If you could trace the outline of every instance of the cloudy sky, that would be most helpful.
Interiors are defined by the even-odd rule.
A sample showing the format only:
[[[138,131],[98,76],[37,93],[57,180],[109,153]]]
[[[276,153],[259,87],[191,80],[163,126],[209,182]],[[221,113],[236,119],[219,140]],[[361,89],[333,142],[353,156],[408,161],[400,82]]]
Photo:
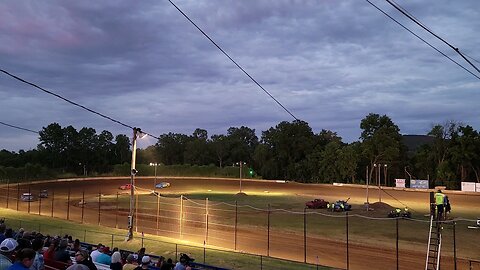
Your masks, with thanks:
[[[0,3],[0,68],[99,112],[155,135],[171,132],[190,134],[197,128],[208,129],[209,135],[224,134],[229,127],[243,125],[256,129],[257,135],[282,121],[293,121],[292,117],[280,107],[234,65],[167,1],[23,1],[7,0]],[[413,36],[364,0],[335,0],[300,1],[266,0],[228,1],[176,0],[176,4],[255,79],[298,118],[308,122],[316,134],[322,129],[333,130],[347,142],[357,140],[360,135],[359,122],[369,113],[388,114],[400,128],[402,134],[425,134],[434,124],[453,119],[480,129],[480,81]],[[131,130],[78,108],[0,73],[0,121],[32,130],[39,130],[53,122],[77,128],[92,127],[98,131],[108,130],[115,134],[131,134]],[[480,4],[479,0],[448,1],[413,1],[395,0],[430,29],[471,57],[480,61]],[[474,70],[452,50],[425,32],[383,0],[370,0],[376,5],[465,67]],[[0,125],[0,149],[15,150],[36,148],[38,135]],[[143,146],[154,143],[156,139],[151,138],[141,142]]]

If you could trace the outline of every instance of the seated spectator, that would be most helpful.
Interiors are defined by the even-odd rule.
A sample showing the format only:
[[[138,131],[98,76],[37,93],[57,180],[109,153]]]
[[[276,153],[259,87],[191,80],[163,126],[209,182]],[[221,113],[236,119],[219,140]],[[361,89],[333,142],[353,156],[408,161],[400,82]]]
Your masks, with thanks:
[[[161,269],[162,265],[166,263],[165,260],[166,259],[162,256],[160,256],[155,266],[156,267]]]
[[[86,265],[80,264],[73,264],[67,268],[65,269],[68,270],[89,270],[89,269]]]
[[[110,269],[115,270],[122,270],[123,266],[122,262],[121,261],[121,256],[120,252],[117,251],[113,253],[111,257]]]
[[[163,270],[171,270],[175,267],[174,266],[173,262],[171,258],[168,258],[166,262],[167,263],[164,263],[160,269]]]
[[[12,238],[7,238],[1,242],[0,245],[0,270],[5,270],[11,266],[12,264],[13,258],[13,254],[17,248],[19,246],[18,245],[17,241]]]
[[[142,258],[145,254],[146,249],[143,247],[136,253],[138,254],[137,259],[137,263],[140,265],[142,262]]]
[[[14,238],[17,240],[22,237],[23,237],[24,229],[22,228],[21,227],[15,235]]]
[[[74,251],[75,252],[80,250],[81,249],[81,245],[79,239],[75,239],[75,241],[74,241],[72,246],[71,251]]]
[[[107,265],[110,265],[111,261],[111,257],[105,252],[108,252],[108,249],[104,247],[99,250],[100,252],[101,253],[97,256],[96,260],[92,260],[95,262]]]
[[[7,228],[5,232],[5,237],[8,238],[14,238],[14,233],[12,229],[11,228]]]
[[[145,255],[142,258],[141,265],[138,266],[134,269],[137,270],[144,270],[149,269],[150,263],[151,265],[151,260],[149,256]]]
[[[34,250],[30,248],[25,248],[16,253],[16,261],[6,270],[28,270],[32,265],[36,254]]]
[[[0,243],[4,240],[6,239],[5,233],[6,231],[6,227],[5,223],[1,222],[3,223],[0,223]]]
[[[126,259],[126,263],[123,266],[123,270],[133,270],[138,266],[136,262],[134,254],[129,254]]]
[[[36,253],[33,263],[30,268],[30,270],[44,270],[44,268],[45,268],[43,255],[41,253],[43,246],[43,240],[39,238],[37,238],[33,240],[32,244],[32,248]]]
[[[97,257],[101,254],[101,251],[100,250],[104,247],[103,244],[99,243],[97,246],[96,250],[92,251],[90,255],[91,258],[93,262],[96,262],[97,261]]]
[[[56,247],[55,243],[52,242],[48,247],[46,251],[44,252],[43,257],[44,255],[44,260],[54,260],[54,255]]]
[[[85,250],[80,250],[75,253],[75,260],[77,264],[81,264],[87,266],[89,270],[97,270],[97,268],[93,262],[92,261],[87,251]]]
[[[72,263],[69,252],[66,250],[68,245],[68,241],[66,239],[62,239],[57,249],[54,254],[54,260],[57,261],[63,262],[69,264],[71,264]]]

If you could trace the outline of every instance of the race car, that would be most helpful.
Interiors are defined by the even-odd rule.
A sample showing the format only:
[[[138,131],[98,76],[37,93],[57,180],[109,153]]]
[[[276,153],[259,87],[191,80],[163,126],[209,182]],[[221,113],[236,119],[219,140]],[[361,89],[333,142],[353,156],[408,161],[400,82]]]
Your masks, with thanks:
[[[34,196],[30,193],[23,193],[21,196],[21,200],[25,202],[30,202],[34,200]]]
[[[314,200],[306,202],[305,204],[307,208],[311,209],[315,209],[326,208],[329,203],[330,202],[323,200],[325,199],[314,199]]]
[[[121,190],[130,190],[131,188],[131,184],[124,184],[126,185],[122,185],[118,188]]]
[[[155,188],[165,188],[170,187],[171,184],[168,182],[161,182],[157,184],[156,183]]]
[[[39,193],[38,197],[41,198],[48,198],[48,190],[44,189],[45,190],[41,190]]]
[[[327,207],[330,211],[341,212],[345,211],[349,211],[351,210],[351,206],[348,202],[349,198],[345,201],[346,200],[339,200],[334,203],[327,205]]]
[[[403,212],[400,208],[395,208],[397,209],[392,210],[388,213],[388,217],[391,218],[401,217],[406,218],[411,218],[411,212],[407,209],[409,208],[404,208]]]

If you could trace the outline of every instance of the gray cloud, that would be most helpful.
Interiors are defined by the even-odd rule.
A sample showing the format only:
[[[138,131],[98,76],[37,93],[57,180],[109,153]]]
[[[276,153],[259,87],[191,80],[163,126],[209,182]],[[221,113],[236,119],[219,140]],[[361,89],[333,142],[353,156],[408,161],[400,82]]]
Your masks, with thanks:
[[[60,1],[38,2],[6,1],[0,11],[0,63],[2,68],[100,112],[157,135],[171,131],[189,134],[197,127],[207,129],[211,135],[225,133],[229,126],[246,125],[260,131],[292,118],[243,74],[195,29],[172,5],[163,1],[82,1],[70,2]],[[452,119],[480,128],[479,81],[418,40],[364,1],[215,1],[179,1],[180,7],[259,82],[299,118],[308,122],[316,133],[324,128],[334,130],[347,141],[357,140],[360,134],[359,125],[361,119],[371,112],[390,115],[405,134],[425,134],[433,124]],[[85,126],[130,135],[129,130],[38,91],[1,74],[0,79],[0,117],[2,121],[35,130],[54,122],[79,128]],[[477,0],[456,2],[454,6],[447,0],[427,4],[419,2],[401,4],[435,32],[479,61],[480,57],[476,51],[480,44],[476,36],[480,27]],[[0,148],[14,150],[34,148],[38,142],[36,137],[0,125]],[[463,65],[468,66],[453,51],[418,28],[383,1],[374,1],[380,7]]]

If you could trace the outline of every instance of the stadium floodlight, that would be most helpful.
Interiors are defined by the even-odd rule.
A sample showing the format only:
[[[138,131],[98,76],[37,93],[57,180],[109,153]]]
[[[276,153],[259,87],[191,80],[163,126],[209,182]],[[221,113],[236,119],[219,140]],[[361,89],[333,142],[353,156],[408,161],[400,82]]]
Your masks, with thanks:
[[[136,150],[137,146],[136,143],[138,138],[144,138],[147,134],[143,133],[140,128],[133,127],[132,148],[131,172],[130,178],[131,176],[130,187],[130,206],[128,220],[128,233],[126,239],[128,241],[133,239],[133,233],[134,219],[134,215],[135,189],[135,177],[138,172],[135,167],[136,167]]]
[[[236,163],[237,166],[238,164],[240,169],[239,188],[239,194],[243,193],[242,192],[242,171],[243,165],[246,165],[246,162],[240,161]]]
[[[156,163],[150,163],[149,166],[154,166],[154,176],[155,174],[154,181],[154,190],[155,190],[157,178],[157,167],[159,164],[155,162]]]

